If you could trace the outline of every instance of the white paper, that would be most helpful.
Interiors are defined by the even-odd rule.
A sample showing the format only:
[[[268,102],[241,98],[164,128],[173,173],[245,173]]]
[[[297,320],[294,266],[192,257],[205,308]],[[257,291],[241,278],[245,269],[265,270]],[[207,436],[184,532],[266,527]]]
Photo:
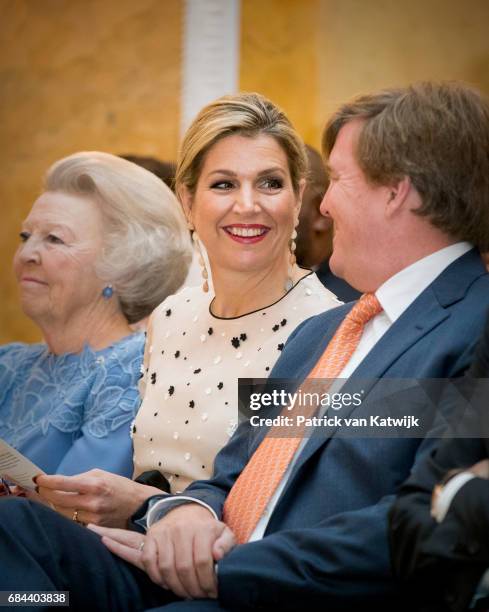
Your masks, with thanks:
[[[34,464],[3,440],[0,438],[0,476],[10,482],[12,482],[26,489],[35,490],[35,484],[32,479],[36,476],[45,472]]]

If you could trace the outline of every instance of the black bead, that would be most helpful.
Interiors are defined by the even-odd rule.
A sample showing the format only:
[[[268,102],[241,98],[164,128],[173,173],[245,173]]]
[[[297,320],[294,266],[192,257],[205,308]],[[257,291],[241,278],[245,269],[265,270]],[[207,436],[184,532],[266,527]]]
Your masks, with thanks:
[[[280,326],[277,324],[275,325],[274,325],[272,329],[274,332],[278,331]]]
[[[208,330],[208,334],[211,335],[213,334],[213,329],[211,326]]]
[[[180,352],[178,349],[175,353],[174,357],[177,358],[180,356]]]
[[[280,351],[282,351],[284,347],[284,343],[281,343],[277,345],[277,349]]]
[[[175,391],[174,386],[170,386],[168,390],[168,392],[170,396],[173,395],[174,391]]]
[[[223,382],[219,382],[217,386],[217,387],[220,391],[223,387]]]
[[[156,372],[153,372],[151,375],[151,384],[153,384],[153,386],[156,382]]]
[[[238,348],[240,345],[240,341],[237,337],[233,337],[231,341],[231,343],[234,348]]]
[[[194,400],[190,400],[192,401],[189,401],[189,406],[190,408],[194,408],[195,404]]]
[[[170,316],[172,311],[170,310],[172,309],[170,309],[166,310],[166,313],[165,313],[168,318]]]
[[[286,325],[287,321],[285,318],[280,322],[280,323],[282,327]]]
[[[201,372],[201,368],[197,368],[199,369],[194,370],[194,374],[197,374]]]
[[[136,431],[136,427],[134,424],[132,428],[132,433],[135,434],[137,430]]]
[[[246,333],[241,333],[240,335],[240,339],[241,341],[245,341],[247,338],[247,337]]]

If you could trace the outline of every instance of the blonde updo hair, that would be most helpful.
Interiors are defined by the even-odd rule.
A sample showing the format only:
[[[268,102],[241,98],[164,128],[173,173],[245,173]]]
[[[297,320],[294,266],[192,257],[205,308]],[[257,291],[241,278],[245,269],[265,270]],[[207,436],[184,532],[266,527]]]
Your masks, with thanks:
[[[173,294],[182,284],[187,274],[192,255],[190,240],[183,213],[172,191],[155,175],[134,163],[110,154],[99,152],[79,152],[60,160],[49,168],[44,181],[44,190],[84,196],[93,199],[100,207],[104,222],[104,246],[96,267],[96,273],[102,281],[113,286],[122,312],[130,324],[144,318],[169,295]]]
[[[206,153],[216,142],[225,137],[237,134],[251,138],[261,135],[270,136],[276,140],[286,155],[293,188],[297,195],[299,191],[300,180],[306,176],[307,168],[307,159],[303,142],[284,112],[265,97],[257,93],[241,93],[221,97],[203,108],[189,127],[181,144],[175,180],[176,192],[180,193],[182,186],[186,187],[190,194],[194,194]]]

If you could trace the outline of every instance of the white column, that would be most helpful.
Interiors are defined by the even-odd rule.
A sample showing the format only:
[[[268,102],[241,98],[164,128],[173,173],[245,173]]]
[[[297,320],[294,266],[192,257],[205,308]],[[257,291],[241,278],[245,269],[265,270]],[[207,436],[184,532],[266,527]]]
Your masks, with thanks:
[[[185,14],[182,70],[181,133],[182,135],[200,109],[209,102],[222,95],[236,92],[238,88],[239,62],[239,38],[240,0],[185,0]]]

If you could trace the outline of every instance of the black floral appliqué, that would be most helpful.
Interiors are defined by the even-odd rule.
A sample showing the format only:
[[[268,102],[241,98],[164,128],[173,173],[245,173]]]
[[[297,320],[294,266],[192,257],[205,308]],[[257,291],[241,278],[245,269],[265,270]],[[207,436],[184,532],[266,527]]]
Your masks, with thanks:
[[[281,320],[280,324],[282,327],[286,325],[287,321],[285,318]]]
[[[284,343],[281,343],[277,345],[277,349],[280,351],[282,351],[284,347]]]
[[[195,407],[195,403],[194,400],[190,400],[189,402],[189,406],[190,408],[194,408]]]
[[[280,326],[277,324],[273,326],[272,330],[275,332],[279,330]]]
[[[217,386],[217,387],[220,391],[223,387],[223,382],[219,382]]]
[[[232,346],[237,349],[240,345],[240,341],[238,337],[233,337],[231,341]]]
[[[192,373],[197,374],[201,372],[201,368],[199,368],[193,371],[195,372]]]
[[[169,387],[168,392],[170,396],[174,394],[175,389],[173,385]]]
[[[246,341],[247,337],[246,333],[241,333],[240,336],[240,340],[242,341]]]
[[[155,385],[157,376],[156,372],[153,372],[151,375],[151,384]]]

